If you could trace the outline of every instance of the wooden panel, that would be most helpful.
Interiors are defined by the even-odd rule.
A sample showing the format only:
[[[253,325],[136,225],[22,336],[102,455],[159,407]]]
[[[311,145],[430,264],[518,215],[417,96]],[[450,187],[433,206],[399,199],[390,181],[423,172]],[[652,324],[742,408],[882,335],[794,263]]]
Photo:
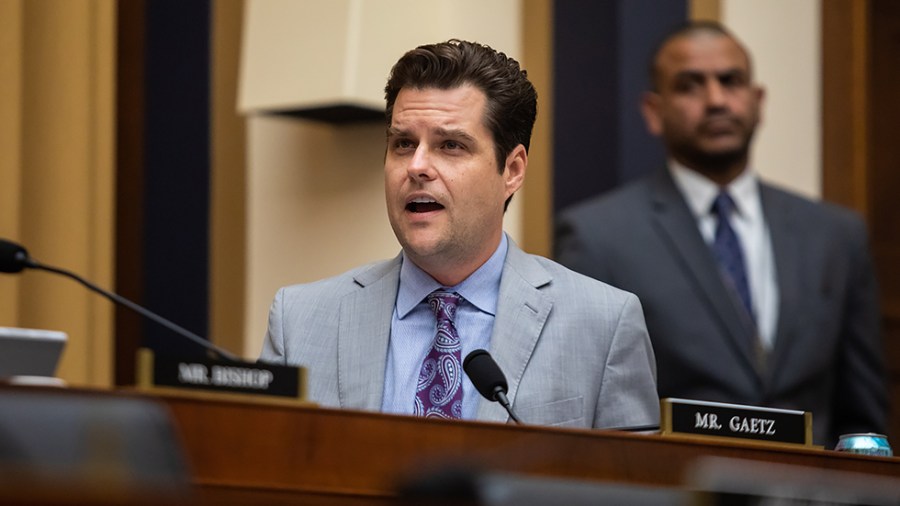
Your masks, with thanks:
[[[895,448],[900,437],[900,315],[894,314],[884,318],[883,332],[885,343],[885,352],[888,380],[891,408],[888,430],[889,439],[894,442]],[[900,453],[895,451],[895,455]]]
[[[116,213],[116,240],[115,291],[128,299],[140,302],[143,285],[143,264],[141,240],[143,219],[144,101],[144,0],[119,2],[117,14],[117,109],[116,140],[117,144]],[[135,358],[142,334],[141,328],[142,320],[137,314],[123,307],[117,307],[115,311],[115,385],[135,384]]]
[[[523,65],[538,93],[538,112],[532,136],[526,182],[517,198],[522,199],[525,204],[522,208],[522,248],[530,253],[550,257],[552,253],[552,203],[553,103],[552,70],[553,40],[552,3],[544,0],[524,0],[523,5],[523,30],[528,36],[523,38]]]
[[[689,4],[690,8],[690,18],[697,21],[702,20],[721,21],[721,0],[690,0]]]
[[[109,287],[112,281],[113,183],[113,67],[112,62],[114,6],[112,0],[86,1],[45,0],[22,2],[22,28],[21,93],[20,238],[35,258],[44,263],[61,267],[80,274],[101,286]],[[18,320],[11,325],[64,330],[70,337],[58,371],[61,377],[73,384],[107,386],[111,383],[112,308],[108,301],[69,281],[43,274],[28,273],[20,280]]]
[[[895,88],[900,79],[900,66],[896,57],[900,52],[900,3],[890,0],[827,0],[822,2],[823,88],[823,184],[825,199],[853,208],[863,214],[869,225],[873,253],[879,284],[884,326],[885,354],[888,367],[888,384],[892,408],[888,434],[892,440],[900,439],[900,270],[896,267],[900,260],[900,209],[896,205],[896,195],[900,185],[900,144],[896,139],[900,126],[900,105]]]
[[[20,208],[21,204],[21,156],[22,140],[21,136],[22,108],[22,9],[22,0],[0,2],[0,181],[4,182],[0,186],[0,238],[16,241],[20,240],[21,228]],[[12,325],[17,321],[19,300],[17,295],[20,289],[20,276],[1,275],[0,280],[0,300],[4,301],[0,306],[0,321],[4,325]]]
[[[237,114],[237,88],[243,1],[217,0],[213,3],[212,30],[211,132],[210,227],[210,337],[215,339],[217,344],[239,355],[256,356],[258,349],[244,350],[246,251],[247,231],[246,220],[246,127],[244,118]]]
[[[130,406],[126,412],[138,406],[149,415],[160,412],[153,403],[160,402],[167,407],[187,457],[190,487],[185,489],[179,456],[170,454],[171,461],[150,458],[155,472],[127,456],[142,444],[168,444],[171,432],[166,424],[121,436],[139,446],[95,447],[81,454],[80,472],[67,471],[64,480],[54,479],[53,473],[33,472],[43,461],[20,464],[14,451],[0,452],[3,481],[0,491],[0,502],[18,504],[144,504],[149,497],[162,504],[252,504],[377,505],[398,504],[399,487],[439,471],[455,471],[453,484],[466,483],[459,471],[481,476],[512,472],[523,478],[566,479],[603,486],[612,483],[675,493],[693,484],[705,490],[706,486],[692,480],[688,472],[708,456],[805,467],[806,480],[797,481],[801,486],[821,471],[865,474],[875,479],[900,477],[900,459],[861,456],[811,448],[746,441],[711,440],[607,431],[451,421],[327,409],[284,401],[261,401],[254,398],[201,396],[188,393],[161,393],[2,386],[3,390],[27,391],[29,399],[46,392],[48,401]],[[76,434],[88,433],[92,424],[115,431],[116,416],[85,420],[86,425],[73,428]],[[109,472],[117,464],[135,466],[135,474]],[[853,476],[853,483],[863,483],[866,479]],[[53,479],[53,486],[44,487],[46,479]],[[8,479],[19,474],[26,480]],[[140,443],[133,438],[146,433]]]
[[[293,498],[316,498],[328,505],[335,497],[362,504],[384,503],[395,495],[397,484],[435,468],[434,462],[470,470],[510,471],[526,475],[671,487],[684,484],[686,470],[705,456],[729,457],[896,477],[900,475],[900,459],[871,458],[801,447],[774,446],[747,442],[726,442],[614,432],[435,420],[299,406],[253,404],[225,400],[162,396],[172,412],[194,470],[194,481],[205,495],[216,494],[222,499],[233,491],[249,499],[256,493],[281,496],[286,502]]]
[[[868,103],[866,99],[867,71],[867,25],[868,19],[867,0],[831,0],[822,2],[822,108],[823,120],[822,131],[823,195],[824,199],[852,208],[864,215],[868,215],[867,172],[867,131]]]
[[[900,130],[900,101],[897,97],[896,83],[900,82],[900,64],[897,56],[900,52],[900,3],[892,0],[869,0],[869,57],[868,104],[872,112],[868,119],[867,150],[870,226],[877,271],[879,275],[880,292],[887,323],[884,331],[892,406],[889,435],[894,442],[900,440],[900,323],[900,256],[900,209],[897,205],[897,195],[900,190],[900,147],[896,136]]]
[[[900,277],[896,273],[900,255],[900,209],[897,205],[897,194],[900,189],[900,144],[897,140],[897,135],[900,130],[900,102],[897,98],[896,83],[900,82],[900,61],[897,56],[900,52],[900,3],[894,1],[871,0],[870,36],[871,45],[870,58],[869,102],[875,114],[871,114],[869,119],[868,152],[870,200],[871,219],[870,223],[881,281],[882,297],[888,306],[900,305]]]

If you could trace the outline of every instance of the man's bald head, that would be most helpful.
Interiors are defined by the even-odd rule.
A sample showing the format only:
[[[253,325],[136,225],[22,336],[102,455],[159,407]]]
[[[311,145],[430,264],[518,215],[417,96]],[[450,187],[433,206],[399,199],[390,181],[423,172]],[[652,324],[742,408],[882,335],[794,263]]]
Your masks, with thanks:
[[[730,39],[740,50],[746,60],[746,67],[752,80],[752,61],[749,53],[743,45],[732,33],[719,23],[711,21],[689,21],[672,31],[663,38],[656,47],[651,59],[649,69],[650,83],[653,91],[658,91],[660,87],[661,67],[661,61],[667,57],[667,50],[672,43],[680,39],[696,37],[724,37]]]

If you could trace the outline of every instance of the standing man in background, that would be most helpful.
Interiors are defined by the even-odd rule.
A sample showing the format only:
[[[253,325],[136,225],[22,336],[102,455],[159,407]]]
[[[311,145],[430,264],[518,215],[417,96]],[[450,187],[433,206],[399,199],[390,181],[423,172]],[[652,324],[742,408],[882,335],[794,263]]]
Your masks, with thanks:
[[[273,300],[261,361],[307,367],[309,400],[325,406],[423,416],[501,421],[509,420],[503,408],[480,397],[460,364],[471,350],[489,349],[509,380],[508,397],[519,417],[526,423],[597,428],[658,425],[659,408],[655,385],[655,362],[637,297],[567,269],[552,261],[524,253],[502,232],[503,216],[510,199],[524,182],[530,138],[536,115],[537,93],[516,61],[482,44],[453,40],[408,51],[393,67],[386,88],[387,145],[384,163],[386,205],[390,223],[403,250],[397,257],[365,266],[319,282],[282,288]]]
[[[639,295],[658,362],[658,389],[661,397],[678,397],[812,411],[815,443],[833,446],[840,434],[886,430],[887,399],[876,288],[865,225],[855,214],[832,205],[810,201],[760,182],[749,164],[749,148],[759,119],[765,92],[754,83],[749,53],[732,34],[716,23],[702,22],[687,24],[664,39],[654,55],[651,66],[652,91],[645,93],[641,109],[649,130],[665,142],[669,167],[613,192],[573,206],[561,213],[556,230],[556,259],[575,270]]]

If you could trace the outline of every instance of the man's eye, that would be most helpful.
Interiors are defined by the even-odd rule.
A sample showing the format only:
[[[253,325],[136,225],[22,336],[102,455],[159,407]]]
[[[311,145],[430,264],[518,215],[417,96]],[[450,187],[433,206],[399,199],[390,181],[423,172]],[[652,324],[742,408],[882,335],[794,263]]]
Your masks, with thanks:
[[[396,139],[394,142],[394,149],[409,149],[415,147],[411,140],[405,139]]]
[[[735,87],[739,87],[745,84],[745,80],[742,75],[734,74],[731,74],[720,77],[720,84],[725,87],[733,88]]]
[[[447,140],[449,141],[445,141],[444,146],[446,149],[453,150],[461,149],[464,147],[459,143],[458,142],[451,140]]]
[[[680,80],[676,82],[674,88],[676,92],[684,93],[688,93],[697,90],[701,84],[697,81],[692,79],[686,79],[684,80]]]

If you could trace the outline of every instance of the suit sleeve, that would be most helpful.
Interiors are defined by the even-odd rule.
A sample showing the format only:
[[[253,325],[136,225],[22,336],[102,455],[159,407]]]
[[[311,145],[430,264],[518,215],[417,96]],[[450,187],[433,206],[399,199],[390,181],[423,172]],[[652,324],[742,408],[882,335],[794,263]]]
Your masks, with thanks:
[[[656,387],[656,364],[639,299],[630,293],[622,307],[614,332],[601,385],[593,426],[599,428],[608,427],[629,427],[659,424],[659,400]]]
[[[868,240],[864,225],[856,220],[856,226],[852,230],[852,250],[850,276],[842,326],[841,342],[838,360],[838,370],[834,417],[835,435],[858,432],[884,432],[887,428],[887,398],[883,343],[880,330],[877,285],[871,256],[868,247]]]
[[[259,358],[260,361],[275,364],[286,365],[286,356],[282,320],[283,312],[282,307],[284,288],[280,288],[277,292],[269,311],[267,332],[265,337],[261,354]]]

